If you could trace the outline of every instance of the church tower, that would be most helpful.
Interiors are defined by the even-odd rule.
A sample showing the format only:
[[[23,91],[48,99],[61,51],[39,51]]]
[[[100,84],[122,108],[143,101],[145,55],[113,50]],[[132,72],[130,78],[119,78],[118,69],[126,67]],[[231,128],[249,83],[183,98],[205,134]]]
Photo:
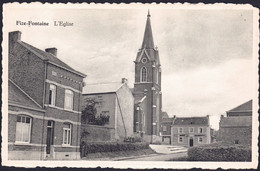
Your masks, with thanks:
[[[161,110],[162,106],[161,80],[161,67],[159,57],[159,53],[157,47],[154,47],[154,43],[153,38],[150,18],[152,18],[148,10],[146,25],[142,45],[137,54],[135,62],[135,79],[134,88],[135,106],[134,129],[135,132],[140,134],[146,141],[151,143],[157,141],[161,141],[160,135],[161,127],[161,122],[162,114]]]

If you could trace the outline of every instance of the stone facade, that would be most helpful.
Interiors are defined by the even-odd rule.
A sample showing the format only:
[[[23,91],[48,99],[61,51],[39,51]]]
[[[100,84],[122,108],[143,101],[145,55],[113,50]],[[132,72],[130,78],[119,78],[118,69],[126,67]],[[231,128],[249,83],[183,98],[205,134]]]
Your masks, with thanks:
[[[45,51],[41,50],[21,41],[21,31],[9,32],[9,65],[8,76],[10,81],[14,87],[13,98],[9,99],[9,131],[8,139],[9,145],[8,149],[9,155],[9,159],[79,159],[80,154],[79,150],[80,138],[81,110],[83,79],[86,75],[79,72],[70,67],[58,58],[56,48],[50,48]],[[28,142],[17,142],[17,131],[16,126],[19,125],[17,120],[19,116],[24,116],[30,118],[30,138]],[[71,107],[65,107],[65,100]],[[51,86],[55,87],[55,90],[50,90]],[[20,155],[24,153],[29,155]],[[20,98],[20,102],[16,100]],[[66,136],[63,135],[66,131]],[[65,98],[65,91],[67,94]],[[26,103],[24,101],[28,99]]]
[[[174,145],[191,147],[211,143],[211,138],[209,120],[209,116],[205,117],[199,117],[183,118],[175,117],[171,128],[171,144]]]
[[[161,67],[159,57],[159,53],[157,47],[154,47],[152,31],[150,18],[150,14],[148,14],[147,19],[142,46],[139,50],[137,54],[136,60],[134,61],[135,65],[135,77],[134,90],[133,92],[135,100],[135,115],[139,115],[143,114],[143,116],[135,116],[134,124],[137,125],[137,124],[142,125],[142,130],[135,129],[135,132],[140,134],[148,142],[153,143],[151,142],[161,141],[160,133],[161,129],[162,110],[161,112],[162,104],[161,81]],[[137,119],[142,117],[144,118],[142,121]],[[139,101],[145,98],[141,103]],[[140,109],[140,105],[142,112],[138,111]]]
[[[83,92],[83,97],[84,101],[89,98],[94,100],[96,103],[95,107],[97,111],[95,116],[99,116],[100,114],[104,114],[109,116],[109,122],[104,125],[102,130],[102,126],[95,126],[102,132],[108,132],[110,139],[100,137],[104,133],[98,134],[94,131],[90,131],[86,137],[86,141],[113,141],[118,140],[123,141],[124,138],[131,136],[133,136],[133,121],[134,99],[132,93],[129,88],[126,82],[117,82],[115,83],[107,83],[95,85],[85,85]],[[87,123],[89,128],[92,123]],[[82,127],[87,127],[85,126],[83,125]],[[91,135],[96,134],[98,135]]]

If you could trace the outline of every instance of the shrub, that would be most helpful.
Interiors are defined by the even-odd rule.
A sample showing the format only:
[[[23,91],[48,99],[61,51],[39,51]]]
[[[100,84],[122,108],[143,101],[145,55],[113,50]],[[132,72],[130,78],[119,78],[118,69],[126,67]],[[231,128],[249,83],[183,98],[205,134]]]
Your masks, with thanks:
[[[217,144],[218,143],[214,144],[206,145],[190,148],[188,151],[188,160],[191,161],[251,161],[251,148],[242,146],[227,145]]]
[[[82,150],[88,154],[89,153],[107,152],[123,151],[136,150],[146,149],[149,148],[149,144],[147,143],[133,143],[115,142],[104,142],[100,143],[86,143],[84,147],[86,149]],[[85,156],[84,154],[83,156]]]
[[[132,136],[124,138],[124,142],[128,142],[133,143],[140,142],[144,141],[142,139],[142,137],[138,136]]]

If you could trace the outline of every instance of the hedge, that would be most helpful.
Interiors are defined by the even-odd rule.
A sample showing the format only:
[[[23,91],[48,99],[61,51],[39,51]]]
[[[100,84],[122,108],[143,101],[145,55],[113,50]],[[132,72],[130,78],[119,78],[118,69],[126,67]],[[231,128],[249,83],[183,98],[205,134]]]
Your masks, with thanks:
[[[249,147],[239,146],[231,145],[211,144],[213,145],[208,145],[195,147],[188,149],[188,161],[251,161],[251,148]]]
[[[130,150],[135,150],[148,149],[150,144],[142,142],[140,143],[133,143],[115,142],[103,142],[101,143],[88,143],[81,148],[85,148],[85,150],[84,150],[86,154],[90,153],[105,152],[125,151]]]

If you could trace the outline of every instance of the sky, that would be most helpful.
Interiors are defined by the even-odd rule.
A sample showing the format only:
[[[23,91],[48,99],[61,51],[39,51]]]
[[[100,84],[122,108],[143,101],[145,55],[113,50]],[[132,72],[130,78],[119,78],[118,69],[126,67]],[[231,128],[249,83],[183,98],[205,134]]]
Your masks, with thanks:
[[[163,111],[167,112],[169,116],[186,117],[210,115],[210,122],[213,128],[218,129],[219,117],[227,111],[253,98],[256,89],[253,84],[256,78],[254,74],[255,65],[253,57],[253,15],[252,10],[225,9],[190,9],[156,8],[150,8],[151,20],[154,42],[159,50],[162,72]],[[148,7],[140,8],[108,9],[100,8],[82,8],[78,9],[70,8],[20,8],[9,9],[5,14],[4,24],[6,32],[20,30],[22,34],[22,40],[40,49],[54,47],[58,48],[58,58],[77,70],[87,75],[86,84],[121,81],[121,78],[127,78],[129,87],[133,87],[134,79],[134,62],[138,50],[142,43],[146,20]],[[49,22],[51,26],[26,26],[16,25],[16,21],[40,21]],[[72,27],[53,26],[54,21],[61,21],[73,23]]]

